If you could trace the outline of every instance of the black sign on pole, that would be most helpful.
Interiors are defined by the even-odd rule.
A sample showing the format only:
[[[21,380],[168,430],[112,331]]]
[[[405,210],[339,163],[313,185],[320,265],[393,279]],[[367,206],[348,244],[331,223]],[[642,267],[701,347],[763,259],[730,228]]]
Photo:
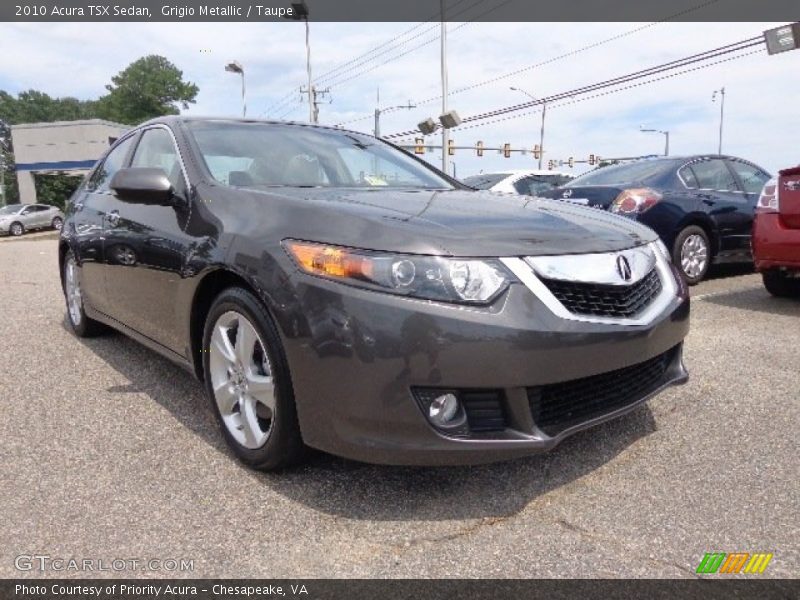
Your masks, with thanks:
[[[795,49],[800,47],[800,23],[794,23],[765,31],[764,34],[768,52],[771,55]]]

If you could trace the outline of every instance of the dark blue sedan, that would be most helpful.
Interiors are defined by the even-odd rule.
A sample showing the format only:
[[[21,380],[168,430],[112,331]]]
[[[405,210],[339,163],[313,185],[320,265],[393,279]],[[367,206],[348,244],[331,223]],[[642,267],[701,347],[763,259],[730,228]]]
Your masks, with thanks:
[[[556,189],[540,193],[541,196],[559,199],[600,208],[635,219],[656,231],[672,253],[672,257],[689,285],[702,281],[711,263],[736,262],[752,262],[750,243],[754,210],[760,191],[770,176],[764,169],[739,158],[715,155],[697,155],[686,157],[668,157],[602,167],[583,175]]]

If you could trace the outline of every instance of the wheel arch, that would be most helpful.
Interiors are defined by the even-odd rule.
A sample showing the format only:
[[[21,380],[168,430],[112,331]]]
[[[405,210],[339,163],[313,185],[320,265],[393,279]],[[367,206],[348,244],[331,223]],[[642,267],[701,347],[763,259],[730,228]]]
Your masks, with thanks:
[[[192,364],[195,375],[200,381],[204,381],[204,374],[202,352],[203,337],[206,318],[213,302],[220,292],[231,287],[240,287],[249,291],[260,300],[271,317],[275,318],[267,302],[263,302],[263,296],[256,285],[251,282],[243,275],[228,268],[218,268],[207,273],[198,284],[192,298],[189,321],[189,340]]]

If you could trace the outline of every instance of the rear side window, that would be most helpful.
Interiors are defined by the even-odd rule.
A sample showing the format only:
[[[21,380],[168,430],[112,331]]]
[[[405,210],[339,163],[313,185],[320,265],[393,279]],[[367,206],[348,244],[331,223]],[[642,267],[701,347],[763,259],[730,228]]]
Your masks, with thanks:
[[[103,162],[92,175],[87,187],[88,190],[94,192],[104,192],[108,191],[111,179],[116,172],[124,166],[124,162],[132,143],[134,136],[130,136],[113,149],[107,156]]]
[[[691,164],[691,168],[696,178],[698,188],[703,189],[719,191],[738,191],[738,186],[732,174],[722,159],[710,159]]]
[[[680,177],[688,188],[695,189],[699,188],[699,185],[693,171],[690,166],[686,166],[682,168],[678,172]]]
[[[769,176],[758,168],[753,165],[736,161],[729,161],[729,165],[733,168],[740,180],[745,192],[752,194],[760,194],[761,191]]]

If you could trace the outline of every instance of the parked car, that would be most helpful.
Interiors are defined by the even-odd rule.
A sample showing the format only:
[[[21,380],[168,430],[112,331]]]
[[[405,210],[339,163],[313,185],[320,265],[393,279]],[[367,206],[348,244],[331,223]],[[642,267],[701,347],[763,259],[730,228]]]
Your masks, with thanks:
[[[650,229],[618,216],[547,200],[539,202],[471,190],[412,155],[373,137],[345,130],[288,123],[163,117],[135,128],[117,141],[71,198],[60,241],[59,260],[69,323],[76,336],[96,335],[104,325],[116,328],[195,373],[203,382],[226,441],[241,460],[256,469],[278,468],[299,459],[305,445],[357,460],[399,464],[447,464],[487,462],[547,450],[571,434],[627,412],[671,384],[687,380],[681,351],[689,321],[689,296],[662,243]]]
[[[462,180],[466,185],[479,190],[487,190],[495,192],[537,196],[541,192],[562,186],[574,178],[571,174],[546,170],[512,170],[506,171],[480,174],[468,177]]]
[[[10,204],[0,208],[0,234],[19,236],[23,235],[26,231],[49,228],[60,230],[62,227],[64,215],[61,210],[56,207],[42,204]]]
[[[764,285],[769,292],[776,296],[800,296],[800,166],[780,171],[778,177],[767,182],[760,196],[756,209],[753,234],[753,251],[756,269],[762,273]]]
[[[703,279],[712,263],[751,262],[751,239],[753,215],[760,191],[770,176],[764,169],[740,158],[714,155],[697,155],[687,157],[650,159],[599,168],[576,178],[564,186],[541,195],[600,208],[634,219],[654,229],[671,252],[687,283],[692,286]]]

